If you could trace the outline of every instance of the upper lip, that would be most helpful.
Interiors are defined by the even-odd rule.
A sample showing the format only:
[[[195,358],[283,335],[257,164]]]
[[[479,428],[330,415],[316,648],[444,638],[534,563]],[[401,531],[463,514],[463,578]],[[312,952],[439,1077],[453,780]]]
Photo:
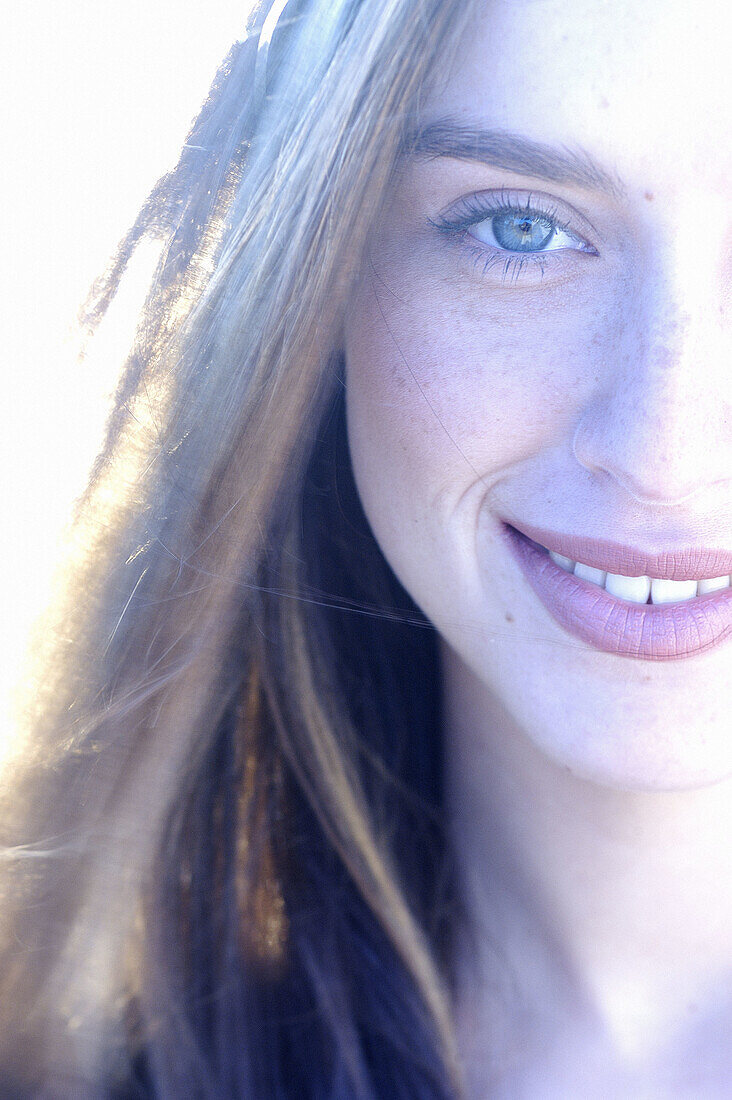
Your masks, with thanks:
[[[561,533],[522,522],[516,522],[512,519],[509,525],[528,538],[546,548],[571,559],[614,574],[632,576],[646,575],[653,578],[683,581],[717,578],[732,573],[732,552],[717,548],[704,546],[685,548],[672,547],[663,550],[652,552],[614,542],[591,537]]]

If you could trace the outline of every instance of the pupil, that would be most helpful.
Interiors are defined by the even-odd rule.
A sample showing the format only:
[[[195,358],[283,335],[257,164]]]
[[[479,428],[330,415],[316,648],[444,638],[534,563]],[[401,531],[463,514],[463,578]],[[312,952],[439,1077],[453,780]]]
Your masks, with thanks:
[[[500,246],[512,251],[532,251],[540,249],[546,245],[554,233],[554,228],[550,220],[538,214],[534,215],[525,213],[518,214],[510,212],[506,212],[495,216],[492,220],[492,227],[494,235]]]

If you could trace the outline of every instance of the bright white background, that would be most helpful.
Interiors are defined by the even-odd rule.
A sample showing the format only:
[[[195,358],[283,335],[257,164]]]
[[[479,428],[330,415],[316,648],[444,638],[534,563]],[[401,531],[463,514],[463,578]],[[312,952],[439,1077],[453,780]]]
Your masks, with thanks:
[[[172,165],[219,63],[235,40],[243,36],[252,0],[17,0],[5,6],[0,44],[0,100],[2,108],[0,191],[0,319],[2,338],[2,415],[0,435],[2,626],[0,657],[0,702],[4,711],[28,625],[44,604],[61,532],[99,443],[111,393],[132,332],[152,254],[149,248],[124,283],[120,300],[81,363],[78,358],[80,338],[74,319],[94,276],[100,272],[156,179]]]

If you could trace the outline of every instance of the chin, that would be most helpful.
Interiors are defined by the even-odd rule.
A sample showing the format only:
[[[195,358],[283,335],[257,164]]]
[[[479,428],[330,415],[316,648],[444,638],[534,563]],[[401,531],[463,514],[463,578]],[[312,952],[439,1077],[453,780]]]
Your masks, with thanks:
[[[652,701],[646,698],[635,708],[626,694],[613,706],[611,700],[592,697],[582,700],[577,692],[564,698],[555,691],[550,701],[545,694],[542,710],[526,711],[521,706],[515,716],[518,728],[540,754],[576,778],[596,785],[627,791],[665,792],[701,789],[722,782],[732,776],[732,754],[722,715],[696,716],[695,722],[682,712],[675,721],[665,705],[654,716]]]
[[[443,648],[443,659],[455,688],[469,701],[469,713],[485,716],[483,728],[514,744],[496,744],[495,750],[513,756],[510,765],[537,769],[550,764],[576,779],[615,790],[665,792],[702,789],[722,782],[732,776],[732,740],[729,736],[729,691],[718,670],[699,667],[712,656],[686,662],[684,668],[699,665],[693,686],[677,662],[648,665],[586,650],[549,644],[546,636],[496,637],[490,629],[482,638],[456,631]],[[722,658],[718,649],[713,665]]]

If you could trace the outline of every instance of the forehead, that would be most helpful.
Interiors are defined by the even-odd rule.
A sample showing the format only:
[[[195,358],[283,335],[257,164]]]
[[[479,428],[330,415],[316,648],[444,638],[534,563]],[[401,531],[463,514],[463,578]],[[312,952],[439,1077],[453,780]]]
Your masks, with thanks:
[[[593,0],[476,0],[474,15],[448,70],[437,71],[421,111],[426,122],[444,115],[500,127],[547,142],[580,145],[632,183],[644,176],[662,187],[683,173],[701,173],[707,187],[728,191],[732,170],[732,18],[726,6],[707,0]]]

